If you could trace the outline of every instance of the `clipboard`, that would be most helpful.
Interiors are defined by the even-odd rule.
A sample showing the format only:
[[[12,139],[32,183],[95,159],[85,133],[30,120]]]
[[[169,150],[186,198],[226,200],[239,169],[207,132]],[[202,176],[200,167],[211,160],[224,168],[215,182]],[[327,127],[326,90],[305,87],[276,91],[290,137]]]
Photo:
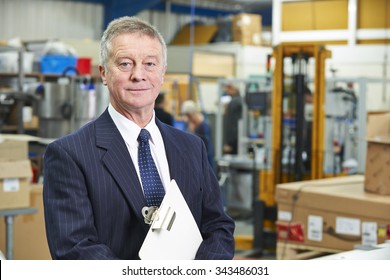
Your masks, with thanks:
[[[139,257],[143,260],[190,260],[194,259],[198,249],[203,239],[198,227],[188,206],[175,180],[171,180],[166,192],[165,196],[159,208],[156,212],[147,235],[143,243],[139,252]]]

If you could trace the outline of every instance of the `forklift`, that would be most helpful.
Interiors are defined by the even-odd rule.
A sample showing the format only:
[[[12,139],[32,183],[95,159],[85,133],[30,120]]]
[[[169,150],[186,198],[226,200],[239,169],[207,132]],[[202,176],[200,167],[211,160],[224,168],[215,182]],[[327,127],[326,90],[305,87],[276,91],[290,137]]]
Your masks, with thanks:
[[[324,178],[323,168],[325,143],[324,144],[325,118],[325,60],[331,57],[331,52],[321,45],[310,44],[284,43],[275,47],[272,54],[274,61],[272,101],[272,140],[270,158],[267,158],[270,168],[259,171],[259,186],[258,195],[254,202],[254,211],[255,215],[253,248],[255,253],[262,254],[264,250],[276,250],[276,232],[277,206],[275,200],[276,184],[291,182]],[[313,80],[312,89],[309,85],[309,74],[310,70],[315,72],[311,76]]]

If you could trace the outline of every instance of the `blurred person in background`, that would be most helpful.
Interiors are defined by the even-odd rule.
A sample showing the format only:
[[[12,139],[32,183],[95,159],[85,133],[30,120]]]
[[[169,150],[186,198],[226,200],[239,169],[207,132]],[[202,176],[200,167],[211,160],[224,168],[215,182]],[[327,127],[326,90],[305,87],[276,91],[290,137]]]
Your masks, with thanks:
[[[209,162],[215,172],[214,147],[212,141],[212,135],[210,126],[205,117],[198,106],[193,100],[188,100],[183,102],[181,110],[181,113],[186,116],[188,123],[188,130],[193,133],[200,137],[203,141],[206,147]]]
[[[225,84],[224,91],[226,95],[230,96],[230,100],[226,106],[224,117],[224,138],[223,152],[226,154],[238,154],[238,123],[242,116],[242,111],[243,103],[242,98],[239,91],[232,83]]]
[[[164,92],[160,92],[155,101],[155,106],[154,108],[156,116],[159,120],[169,125],[173,126],[174,124],[174,117],[169,113],[165,110],[166,103],[165,94]]]

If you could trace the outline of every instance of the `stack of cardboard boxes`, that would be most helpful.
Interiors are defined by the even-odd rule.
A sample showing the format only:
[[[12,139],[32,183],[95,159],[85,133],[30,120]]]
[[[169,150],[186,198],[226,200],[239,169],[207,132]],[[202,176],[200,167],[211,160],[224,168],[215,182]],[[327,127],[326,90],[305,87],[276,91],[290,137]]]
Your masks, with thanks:
[[[279,184],[276,189],[276,199],[278,208],[277,234],[279,243],[300,245],[343,251],[352,250],[358,246],[374,246],[390,239],[390,153],[386,151],[390,149],[390,114],[376,114],[368,117],[367,134],[367,154],[365,175],[357,175],[283,184]]]
[[[377,114],[369,114],[367,126],[367,151],[365,177],[365,189],[367,192],[376,193],[384,195],[390,195],[390,113],[385,113]]]
[[[262,19],[260,15],[254,14],[241,13],[234,16],[232,22],[232,37],[234,42],[239,42],[243,45],[248,45],[261,46]]]
[[[0,144],[0,183],[1,187],[0,192],[0,210],[7,209],[30,207],[30,184],[32,173],[31,163],[28,157],[28,143],[24,141],[5,141]]]
[[[0,211],[5,210],[29,207],[37,208],[37,213],[30,215],[21,215],[15,216],[13,223],[13,250],[14,259],[19,260],[50,259],[50,255],[45,234],[45,225],[44,221],[42,192],[43,188],[42,184],[31,184],[32,172],[32,166],[28,156],[29,152],[29,141],[33,137],[24,137],[24,135],[15,135],[11,137],[6,137],[0,134],[1,141],[0,144]],[[4,221],[0,223],[0,250],[5,254],[6,250],[5,237],[6,230]]]

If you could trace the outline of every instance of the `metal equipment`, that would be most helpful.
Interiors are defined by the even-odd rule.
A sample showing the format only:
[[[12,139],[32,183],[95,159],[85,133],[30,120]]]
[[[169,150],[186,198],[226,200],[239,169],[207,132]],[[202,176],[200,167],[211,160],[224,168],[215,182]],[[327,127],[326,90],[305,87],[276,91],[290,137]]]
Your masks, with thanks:
[[[254,229],[250,248],[260,253],[271,247],[275,240],[276,226],[276,213],[275,190],[277,184],[282,183],[317,179],[364,172],[366,152],[366,126],[368,86],[390,84],[390,80],[363,78],[325,78],[325,60],[331,56],[330,52],[320,45],[302,44],[281,44],[274,48],[273,57],[274,67],[272,84],[267,89],[272,92],[271,100],[267,102],[267,112],[260,110],[260,114],[256,111],[256,107],[266,103],[261,92],[246,98],[250,86],[241,86],[241,92],[245,103],[239,131],[239,152],[237,156],[222,155],[222,134],[217,132],[217,155],[227,198],[226,205],[228,210],[239,205],[252,214]],[[220,106],[217,116],[217,128],[222,129],[223,104]],[[250,243],[244,237],[235,235],[237,246]],[[241,82],[234,80],[220,80],[220,91],[222,96],[222,85],[227,82]],[[374,86],[369,94],[381,93]],[[264,88],[252,91],[262,92]]]
[[[0,92],[0,133],[2,130],[2,128],[8,115],[11,110],[11,108],[14,104],[16,102],[14,96],[10,94],[2,92],[1,94]]]
[[[57,138],[72,132],[81,127],[99,115],[107,106],[109,102],[108,90],[100,83],[95,84],[90,76],[72,76],[70,77],[62,77],[56,82],[47,82],[43,84],[44,90],[41,94],[38,103],[38,114],[40,123],[39,136],[46,138]]]
[[[331,53],[322,46],[306,44],[282,44],[275,47],[273,55],[275,59],[274,82],[272,105],[273,133],[272,138],[272,167],[270,171],[263,172],[261,182],[266,186],[265,191],[260,193],[260,198],[268,205],[274,205],[274,191],[277,183],[306,179],[314,179],[323,177],[324,138],[325,102],[325,59],[330,57]],[[305,95],[309,88],[311,92],[312,100],[311,134],[304,135],[305,131],[304,126],[308,124],[309,119],[305,119]],[[293,159],[286,165],[283,159],[283,152],[290,148]],[[311,162],[305,165],[304,151],[311,153],[305,157]],[[310,142],[311,148],[305,151],[305,141]],[[311,75],[313,79],[313,85],[311,90],[308,83]],[[309,65],[314,67],[311,74]]]
[[[220,183],[225,195],[227,212],[237,220],[250,220],[254,227],[254,232],[249,236],[264,236],[263,229],[261,224],[262,218],[257,215],[264,213],[258,211],[259,175],[261,170],[270,168],[269,156],[272,138],[270,108],[272,87],[272,83],[269,76],[262,76],[250,79],[221,79],[218,81],[219,91],[219,103],[216,124],[216,153],[220,176]],[[223,154],[223,134],[225,107],[226,105],[223,100],[227,97],[223,91],[225,85],[232,84],[239,90],[242,101],[242,115],[238,125],[238,154]],[[236,248],[243,249],[248,236],[244,234],[236,234]],[[263,239],[255,239],[253,247],[257,249],[263,247]],[[230,123],[226,125],[234,125]]]
[[[325,59],[330,57],[330,52],[321,46],[306,44],[282,44],[274,47],[273,58],[275,63],[272,84],[269,77],[263,78],[264,83],[256,89],[250,81],[241,81],[247,86],[241,87],[241,93],[245,92],[245,104],[243,112],[243,116],[239,130],[239,152],[237,156],[222,155],[222,150],[218,143],[222,143],[221,133],[217,133],[217,155],[221,169],[225,172],[230,169],[245,170],[252,173],[252,207],[254,230],[252,245],[255,254],[262,254],[264,250],[276,248],[276,217],[275,188],[278,183],[320,178],[324,176],[323,169],[324,160],[325,102]],[[248,186],[248,182],[238,182],[234,188],[242,188]],[[264,92],[273,92],[268,102],[264,97]],[[217,120],[217,128],[222,127],[222,117]],[[223,115],[221,105],[217,116]],[[222,94],[222,84],[227,81],[220,81],[220,91]],[[229,204],[232,198],[228,197],[227,208],[229,212]],[[236,237],[236,244],[240,244],[240,237]],[[314,82],[310,84],[312,76]]]

